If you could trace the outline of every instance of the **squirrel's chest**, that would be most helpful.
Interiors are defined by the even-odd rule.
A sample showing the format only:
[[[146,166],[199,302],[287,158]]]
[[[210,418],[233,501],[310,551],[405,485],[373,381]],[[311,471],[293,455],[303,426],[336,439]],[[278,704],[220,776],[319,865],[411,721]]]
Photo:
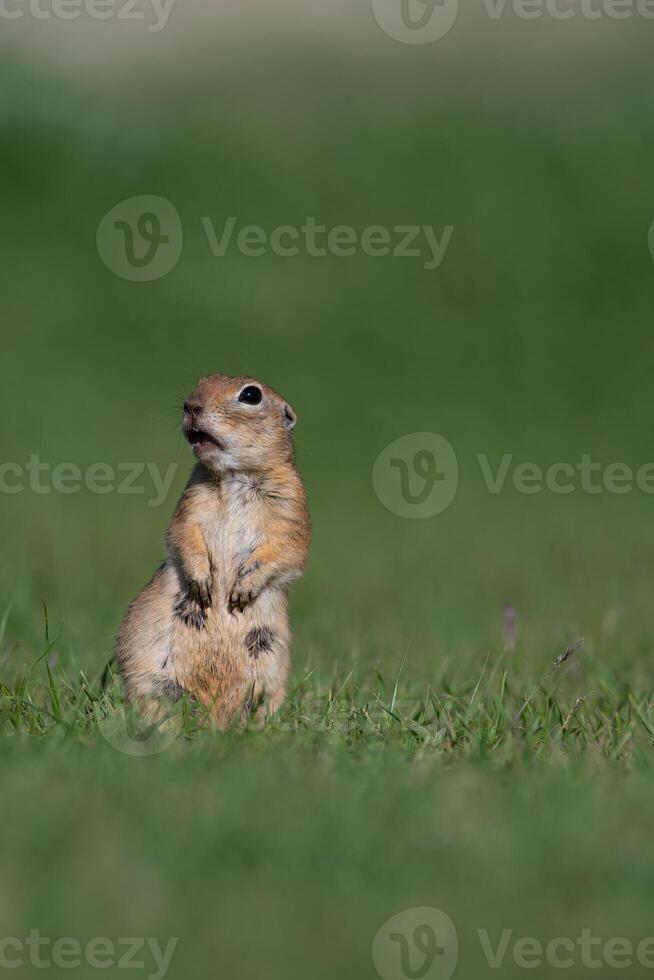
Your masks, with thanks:
[[[244,563],[265,538],[266,510],[263,502],[249,484],[237,482],[227,484],[221,496],[217,507],[206,514],[203,529],[206,542],[214,569],[232,574]]]

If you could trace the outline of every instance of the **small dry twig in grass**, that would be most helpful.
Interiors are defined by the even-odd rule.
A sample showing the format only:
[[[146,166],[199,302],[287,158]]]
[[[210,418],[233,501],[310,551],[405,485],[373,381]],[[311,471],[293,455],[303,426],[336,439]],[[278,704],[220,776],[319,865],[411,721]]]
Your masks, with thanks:
[[[546,675],[532,691],[520,709],[512,719],[511,726],[514,727],[524,712],[535,694],[539,692],[550,677],[557,670],[572,656],[583,646],[584,638],[579,638],[573,645],[569,647],[554,661],[553,665]]]
[[[568,713],[560,729],[559,735],[562,735],[565,731],[570,722],[574,717],[583,704],[585,704],[585,697],[578,697],[573,706]]]

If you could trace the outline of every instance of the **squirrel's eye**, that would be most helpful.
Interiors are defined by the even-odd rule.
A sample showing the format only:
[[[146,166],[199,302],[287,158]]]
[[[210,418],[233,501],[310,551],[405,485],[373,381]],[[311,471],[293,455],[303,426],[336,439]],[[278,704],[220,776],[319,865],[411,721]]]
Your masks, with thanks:
[[[259,404],[262,400],[262,392],[260,388],[253,385],[249,385],[240,392],[238,401],[254,405]]]

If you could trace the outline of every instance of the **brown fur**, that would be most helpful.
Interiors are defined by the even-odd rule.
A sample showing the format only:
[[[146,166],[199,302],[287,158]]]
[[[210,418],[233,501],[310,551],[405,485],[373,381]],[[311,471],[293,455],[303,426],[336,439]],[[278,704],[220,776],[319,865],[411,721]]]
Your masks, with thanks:
[[[167,551],[165,561],[128,610],[118,633],[116,655],[130,697],[145,707],[173,692],[187,693],[209,707],[221,728],[246,712],[276,711],[285,699],[291,639],[287,613],[288,584],[301,575],[309,553],[310,523],[303,484],[295,465],[291,430],[296,421],[293,410],[274,390],[253,379],[213,375],[203,379],[185,403],[183,430],[192,441],[199,430],[208,437],[193,448],[199,461],[173,515],[166,537]],[[249,384],[262,389],[261,404],[243,404],[237,397]]]

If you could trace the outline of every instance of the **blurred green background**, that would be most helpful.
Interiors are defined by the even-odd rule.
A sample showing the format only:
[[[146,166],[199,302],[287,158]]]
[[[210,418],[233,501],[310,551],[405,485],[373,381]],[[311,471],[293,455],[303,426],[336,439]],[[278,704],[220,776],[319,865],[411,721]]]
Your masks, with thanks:
[[[654,120],[649,102],[654,70],[644,44],[649,21],[630,33],[617,21],[607,45],[532,47],[497,44],[498,32],[445,56],[449,39],[422,48],[394,44],[369,19],[370,47],[331,48],[311,40],[237,47],[228,58],[174,58],[152,70],[115,63],[100,74],[56,66],[17,45],[0,65],[3,358],[0,427],[3,460],[25,465],[31,453],[52,464],[179,463],[174,485],[162,506],[149,508],[146,494],[2,494],[1,597],[9,614],[2,642],[0,678],[17,675],[45,649],[43,602],[61,667],[96,680],[109,657],[120,615],[161,559],[163,533],[192,461],[179,436],[180,404],[202,373],[254,374],[277,388],[295,407],[298,462],[306,482],[315,529],[310,567],[291,595],[295,680],[382,676],[388,687],[401,669],[416,688],[444,675],[473,687],[487,658],[501,655],[503,604],[517,610],[518,642],[509,663],[536,680],[571,638],[585,636],[583,667],[570,696],[592,695],[594,664],[615,681],[648,692],[652,685],[651,570],[654,563],[653,498],[642,492],[556,495],[488,492],[476,459],[577,463],[585,452],[602,464],[654,462],[652,405],[654,264],[647,240],[653,217]],[[539,937],[577,936],[580,928],[636,940],[654,932],[648,908],[654,859],[647,815],[654,801],[647,753],[631,768],[587,756],[544,762],[518,757],[507,772],[491,760],[416,759],[396,746],[377,750],[306,738],[229,735],[138,760],[94,739],[22,734],[7,724],[2,742],[4,818],[0,918],[2,935],[181,937],[168,976],[374,977],[370,945],[380,924],[406,907],[433,905],[447,910],[459,927],[461,977],[486,975],[475,938],[478,927]],[[454,225],[441,268],[427,272],[420,257],[247,257],[232,247],[222,259],[212,256],[199,219],[209,215],[219,229],[232,214],[243,224],[300,226],[309,214],[323,225]],[[457,453],[458,495],[446,512],[426,520],[406,520],[385,509],[372,488],[372,464],[386,445],[409,432],[446,436]],[[161,195],[178,208],[185,235],[177,267],[156,282],[128,282],[105,267],[96,248],[97,225],[116,204],[136,195]],[[502,977],[524,973],[507,961]]]

